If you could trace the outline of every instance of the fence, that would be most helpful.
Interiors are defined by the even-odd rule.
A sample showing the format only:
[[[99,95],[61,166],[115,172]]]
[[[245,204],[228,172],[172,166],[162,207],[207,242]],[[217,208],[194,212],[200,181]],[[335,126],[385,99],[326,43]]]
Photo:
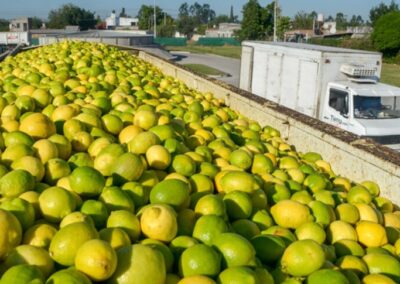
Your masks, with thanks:
[[[162,46],[186,46],[187,44],[187,39],[185,38],[168,38],[158,37],[154,39],[154,42],[161,45]]]

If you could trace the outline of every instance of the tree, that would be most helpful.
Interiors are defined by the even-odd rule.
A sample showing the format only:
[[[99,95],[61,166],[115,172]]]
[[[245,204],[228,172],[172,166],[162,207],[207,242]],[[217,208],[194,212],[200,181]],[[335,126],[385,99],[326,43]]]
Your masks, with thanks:
[[[37,17],[33,17],[32,20],[32,29],[38,29],[42,27],[43,21],[43,20]]]
[[[49,21],[48,22],[48,28],[63,28],[68,25],[78,25],[81,30],[86,30],[90,28],[94,28],[96,24],[95,14],[87,10],[81,8],[72,4],[65,4],[60,8],[56,10],[50,10],[48,17]]]
[[[177,30],[181,33],[185,35],[189,38],[193,35],[195,27],[194,19],[190,16],[189,11],[189,5],[185,2],[179,7],[179,11],[177,23]]]
[[[230,22],[230,17],[226,15],[219,15],[215,17],[215,19],[209,23],[212,26],[217,26],[221,23],[225,23]]]
[[[280,17],[277,22],[277,35],[278,39],[282,40],[284,39],[284,35],[286,31],[290,30],[291,25],[291,21],[290,17],[289,17],[283,16],[285,17]]]
[[[353,15],[348,23],[348,26],[355,27],[360,26],[364,24],[364,21],[361,15]]]
[[[230,12],[229,21],[228,19],[229,23],[234,23],[235,21],[234,10],[232,5],[231,4]]]
[[[347,19],[345,15],[342,13],[340,12],[336,14],[336,20],[335,18],[336,24],[336,26],[338,30],[345,30],[347,28],[348,22],[347,24]]]
[[[9,27],[10,23],[8,20],[4,19],[0,19],[0,31],[9,31]]]
[[[125,8],[123,7],[119,15],[121,17],[129,17],[126,13]]]
[[[292,24],[294,29],[311,29],[313,28],[313,24],[314,18],[313,14],[304,12],[306,11],[299,11],[294,17]]]
[[[257,0],[249,0],[243,7],[243,17],[242,24],[241,28],[236,34],[239,40],[244,40],[248,39],[253,40],[260,39],[264,38],[265,35],[262,22],[262,8]]]
[[[269,36],[273,35],[274,20],[275,10],[275,1],[273,1],[264,8],[261,11],[261,23],[265,34]],[[280,14],[281,10],[278,6],[277,13],[277,17],[279,20],[279,16]]]
[[[369,15],[372,26],[374,26],[377,20],[382,16],[390,12],[397,11],[399,11],[399,6],[392,0],[390,4],[388,5],[382,2],[377,6],[373,7],[370,11],[370,15]]]
[[[373,32],[371,37],[374,45],[377,49],[387,56],[395,56],[400,50],[400,11],[394,11],[381,16],[378,19],[375,23]]]
[[[175,33],[176,28],[174,19],[169,15],[165,13],[164,14],[162,24],[157,27],[157,34],[161,37],[173,37]]]
[[[137,16],[139,20],[138,24],[139,28],[139,29],[146,30],[151,30],[154,26],[154,7],[149,5],[142,5],[139,11]],[[160,25],[163,20],[163,12],[161,8],[157,6],[156,7],[156,17],[157,25]]]

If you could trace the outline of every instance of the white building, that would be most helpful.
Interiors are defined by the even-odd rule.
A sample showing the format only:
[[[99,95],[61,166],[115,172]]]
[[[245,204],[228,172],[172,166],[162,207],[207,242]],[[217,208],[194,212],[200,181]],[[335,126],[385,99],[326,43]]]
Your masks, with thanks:
[[[139,19],[137,18],[123,17],[117,16],[114,10],[110,15],[111,16],[106,18],[106,29],[116,29],[120,28],[133,29],[138,29],[138,25]]]
[[[241,25],[236,23],[220,23],[218,27],[218,28],[211,29],[207,29],[206,32],[206,37],[226,38],[231,38],[234,36],[234,32],[241,29]]]

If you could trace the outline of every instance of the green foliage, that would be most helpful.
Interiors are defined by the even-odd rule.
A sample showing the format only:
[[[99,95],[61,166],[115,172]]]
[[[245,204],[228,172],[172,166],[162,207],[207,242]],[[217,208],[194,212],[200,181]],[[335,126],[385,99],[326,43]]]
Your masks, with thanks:
[[[129,17],[126,13],[125,8],[123,7],[119,15],[121,17]]]
[[[398,4],[396,4],[394,0],[392,0],[390,4],[388,5],[382,2],[378,6],[374,7],[370,10],[370,20],[372,24],[372,26],[375,26],[375,24],[380,17],[390,12],[397,11],[399,11],[399,7]]]
[[[280,17],[277,22],[277,37],[281,40],[283,40],[285,32],[289,30],[290,30],[291,25],[291,21],[290,17],[287,17],[283,16],[285,17]]]
[[[9,30],[9,26],[10,22],[9,21],[4,19],[0,19],[0,31],[7,31]]]
[[[376,21],[372,35],[372,39],[375,47],[382,52],[387,56],[395,56],[400,50],[400,12],[391,12],[382,16]]]
[[[139,11],[137,16],[139,20],[138,24],[139,28],[140,29],[145,30],[149,30],[153,29],[154,23],[154,7],[149,5],[142,5]],[[163,12],[161,8],[157,6],[156,7],[156,19],[157,25],[160,25],[163,19]]]
[[[201,34],[205,34],[205,31],[209,24],[215,24],[216,15],[215,11],[211,8],[209,4],[204,4],[202,5],[196,2],[190,6],[186,2],[180,5],[177,23],[177,29],[180,33],[185,34],[189,39],[193,35],[195,30]]]
[[[48,20],[49,18],[48,25],[49,28],[63,28],[68,25],[78,25],[81,30],[86,30],[90,28],[94,28],[96,24],[95,14],[87,10],[81,8],[72,4],[65,4],[60,8],[56,10],[51,10],[49,13]]]
[[[33,17],[32,20],[32,29],[37,29],[41,28],[42,24],[43,24],[43,20],[37,17]]]
[[[246,40],[254,40],[261,39],[265,38],[265,29],[263,23],[263,16],[262,8],[257,0],[249,0],[243,7],[243,18],[242,23],[241,30],[237,31],[237,36],[240,41]]]
[[[313,11],[312,13],[307,13],[303,11],[300,11],[295,15],[293,20],[292,25],[294,29],[312,29],[313,27],[313,21],[316,16],[316,12]]]

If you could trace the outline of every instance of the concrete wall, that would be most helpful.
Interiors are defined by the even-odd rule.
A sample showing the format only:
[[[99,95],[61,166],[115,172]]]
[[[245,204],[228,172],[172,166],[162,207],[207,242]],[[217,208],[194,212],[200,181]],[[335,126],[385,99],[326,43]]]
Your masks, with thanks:
[[[90,42],[98,42],[112,45],[129,46],[136,46],[151,45],[153,42],[153,38],[148,36],[138,36],[134,37],[39,37],[39,44],[42,45],[50,44],[67,40],[78,40]]]
[[[226,105],[259,122],[262,126],[269,125],[279,130],[288,143],[295,145],[296,149],[301,152],[315,151],[321,154],[326,161],[330,162],[335,173],[349,178],[357,182],[371,179],[380,185],[382,195],[390,199],[399,205],[400,201],[400,155],[394,151],[368,140],[363,140],[354,135],[286,108],[277,105],[271,102],[216,80],[197,75],[179,66],[144,52],[140,51],[139,57],[157,66],[162,72],[185,82],[188,86],[203,92],[212,92],[216,97],[225,99]]]

